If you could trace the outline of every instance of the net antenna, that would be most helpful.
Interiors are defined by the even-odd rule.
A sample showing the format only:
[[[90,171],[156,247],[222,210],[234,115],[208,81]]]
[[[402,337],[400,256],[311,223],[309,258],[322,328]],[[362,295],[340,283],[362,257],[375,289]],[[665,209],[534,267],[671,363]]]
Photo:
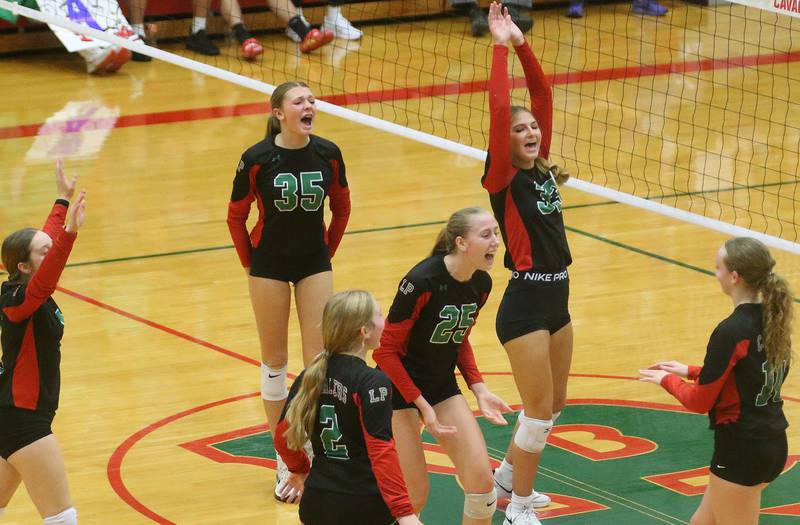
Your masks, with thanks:
[[[711,56],[679,64],[654,62],[635,65],[640,76],[628,76],[626,68],[586,69],[575,64],[575,41],[589,42],[582,55],[594,48],[601,55],[609,51],[591,43],[592,37],[598,42],[619,31],[591,25],[592,10],[583,23],[559,18],[544,29],[544,50],[539,59],[545,66],[564,71],[551,75],[555,98],[554,142],[562,142],[551,157],[574,174],[566,186],[601,197],[734,236],[749,236],[761,240],[765,245],[800,255],[798,226],[795,219],[800,107],[787,88],[785,98],[770,93],[782,82],[797,90],[800,74],[788,68],[793,61],[800,61],[800,52],[773,50],[767,58],[744,54],[748,50],[761,50],[762,44],[726,43],[726,51],[737,56]],[[761,99],[767,99],[770,132],[776,131],[782,142],[777,166],[745,174],[745,182],[737,180],[737,173],[725,173],[729,166],[748,170],[757,158],[730,157],[717,147],[696,147],[693,134],[688,145],[676,137],[671,145],[664,142],[672,134],[695,125],[683,112],[705,104],[710,114],[718,108],[712,101],[695,100],[685,94],[682,84],[677,95],[668,81],[670,76],[696,73],[690,78],[695,83],[709,82],[736,89],[728,75],[718,81],[712,72],[710,81],[701,78],[701,71],[741,69],[741,77],[766,69],[770,89],[739,87],[745,97],[754,97],[756,109]],[[486,160],[485,137],[488,136],[488,105],[485,102],[489,47],[482,40],[465,52],[475,63],[465,65],[461,58],[457,67],[458,86],[419,86],[419,96],[455,106],[470,118],[464,123],[426,122],[420,117],[436,118],[437,111],[426,111],[422,103],[390,105],[396,118],[407,126],[317,99],[319,111],[481,161]],[[80,35],[105,41],[169,63],[270,95],[275,85],[4,0],[0,8]],[[685,7],[704,11],[700,15],[716,20],[758,21],[789,34],[800,28],[799,14],[780,8],[782,0],[737,0],[739,4]],[[628,100],[611,100],[609,82],[623,82],[621,92],[624,98],[627,86],[647,95],[649,107],[641,111],[651,124],[643,130],[628,127],[611,116],[617,110],[625,112],[632,109]],[[642,17],[628,14],[638,29],[623,38],[639,38],[642,49],[659,47],[644,43],[649,31],[663,34],[676,30],[668,20],[642,21]],[[765,209],[764,195],[761,195],[761,211],[752,206],[749,193],[745,204],[738,202],[735,192],[778,188],[773,211]],[[451,29],[452,19],[425,24],[447,47],[465,36]],[[687,148],[693,154],[707,157],[702,170],[679,165],[681,156],[664,150]],[[333,97],[371,112],[369,94]],[[677,108],[677,115],[666,115],[652,104],[655,97],[687,106]],[[725,141],[730,133],[714,130],[713,115],[704,114],[707,129],[703,131]],[[591,156],[593,149],[616,150],[616,157],[609,166],[604,155]],[[709,36],[701,30],[683,27],[684,38]],[[598,10],[630,10],[627,4],[598,6]],[[406,45],[416,52],[411,36],[407,42],[393,42],[396,47]],[[653,79],[662,74],[667,86],[659,87]],[[621,145],[627,135],[633,137],[628,151]],[[725,193],[732,195],[729,200],[709,200]],[[780,193],[781,186],[792,186],[791,194]],[[756,110],[748,108],[745,117],[752,120]],[[441,69],[442,58],[438,56],[433,69]],[[514,87],[525,86],[521,78],[514,79]],[[585,85],[594,85],[594,93],[586,94]],[[724,37],[711,32],[712,43]],[[398,119],[398,109],[411,110]],[[464,83],[464,70],[473,77]],[[688,24],[688,16],[674,22]],[[729,118],[723,107],[719,118]],[[781,215],[789,200],[790,211]],[[629,64],[638,57],[625,56]],[[377,34],[379,26],[368,27]]]

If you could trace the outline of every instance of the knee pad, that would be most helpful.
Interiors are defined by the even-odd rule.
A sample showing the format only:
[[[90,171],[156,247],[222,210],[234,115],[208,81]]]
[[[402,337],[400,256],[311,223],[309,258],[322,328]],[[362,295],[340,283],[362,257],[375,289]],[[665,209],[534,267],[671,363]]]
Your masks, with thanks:
[[[77,510],[73,507],[71,507],[56,515],[44,518],[43,523],[46,525],[77,525],[78,522],[77,517]]]
[[[539,453],[544,449],[547,438],[553,426],[553,420],[541,420],[527,417],[521,411],[518,418],[519,422],[519,427],[514,437],[514,443],[521,449],[527,452],[534,453]]]
[[[497,498],[494,488],[490,492],[484,493],[465,493],[464,510],[464,515],[472,519],[484,519],[492,517],[496,509],[497,503]]]
[[[261,398],[268,401],[282,401],[288,397],[288,391],[286,383],[287,378],[288,364],[279,369],[273,369],[263,363],[261,365]]]

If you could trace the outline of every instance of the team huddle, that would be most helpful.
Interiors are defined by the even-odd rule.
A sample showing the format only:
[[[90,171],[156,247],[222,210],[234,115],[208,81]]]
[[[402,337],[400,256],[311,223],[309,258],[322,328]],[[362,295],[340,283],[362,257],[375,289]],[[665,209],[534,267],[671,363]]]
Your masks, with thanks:
[[[480,182],[489,195],[491,210],[472,206],[453,212],[428,255],[401,277],[387,316],[370,292],[354,289],[333,294],[332,261],[346,229],[351,207],[344,158],[336,144],[312,134],[316,111],[313,92],[302,82],[286,82],[273,91],[267,137],[244,152],[235,172],[227,223],[241,264],[246,272],[261,348],[261,398],[277,451],[278,471],[274,494],[279,501],[299,504],[299,518],[305,525],[417,523],[431,491],[420,428],[431,433],[453,463],[464,493],[462,514],[454,513],[451,523],[490,524],[500,501],[505,504],[505,525],[540,524],[536,510],[551,505],[550,497],[535,490],[537,470],[550,433],[565,404],[574,343],[569,302],[571,252],[566,238],[559,188],[570,174],[548,161],[552,135],[553,92],[525,36],[497,3],[491,5],[488,20],[494,42],[489,90],[490,134],[487,162]],[[702,367],[665,360],[640,371],[640,380],[659,384],[693,412],[708,413],[715,438],[709,485],[691,524],[756,524],[762,490],[781,473],[788,451],[780,389],[790,364],[792,296],[784,279],[772,272],[775,263],[765,246],[752,238],[728,240],[717,252],[717,279],[735,309],[713,332]],[[3,355],[0,382],[0,515],[18,486],[24,482],[46,525],[75,525],[78,519],[67,488],[64,462],[50,426],[58,406],[60,342],[64,317],[51,297],[83,221],[85,194],[70,206],[76,182],[66,180],[59,164],[56,170],[58,198],[43,230],[29,228],[9,235],[2,244],[2,262],[9,274],[0,296]],[[495,320],[496,335],[506,351],[522,405],[504,460],[493,472],[481,429],[455,378],[458,369],[487,421],[504,426],[510,407],[484,384],[469,338],[493,287],[490,274],[501,240],[505,247],[504,266],[511,272]],[[304,370],[288,389],[288,327],[292,289],[301,331]],[[522,63],[532,108],[510,105],[509,43]],[[250,232],[245,224],[255,201],[259,217]],[[333,216],[326,226],[323,205],[327,197]],[[365,362],[370,349],[378,367]]]

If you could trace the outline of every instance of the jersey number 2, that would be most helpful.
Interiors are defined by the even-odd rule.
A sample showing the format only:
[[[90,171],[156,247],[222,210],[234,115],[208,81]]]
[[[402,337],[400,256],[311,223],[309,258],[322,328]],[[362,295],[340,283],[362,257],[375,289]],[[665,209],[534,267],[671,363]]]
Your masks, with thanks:
[[[773,402],[780,402],[781,398],[780,391],[785,377],[786,367],[782,366],[777,370],[772,370],[768,363],[764,362],[762,366],[762,371],[764,375],[764,383],[760,392],[756,398],[755,406],[765,406],[772,399]]]
[[[468,330],[474,322],[474,315],[478,308],[476,303],[462,304],[460,308],[454,305],[445,305],[440,312],[440,317],[444,319],[437,324],[431,337],[430,342],[436,344],[445,344],[451,341],[458,344],[462,343]]]
[[[320,437],[325,453],[328,458],[334,459],[347,460],[349,457],[347,446],[337,443],[342,439],[342,434],[339,428],[337,416],[334,405],[321,405],[319,413],[319,418],[320,422],[324,427],[320,433]]]
[[[296,209],[298,205],[298,201],[303,210],[312,212],[318,210],[322,204],[325,194],[323,187],[319,185],[323,180],[322,172],[317,171],[313,172],[300,172],[298,185],[298,178],[292,173],[281,173],[276,176],[274,180],[274,187],[280,189],[280,199],[275,199],[275,205],[278,210],[284,212],[292,211]]]

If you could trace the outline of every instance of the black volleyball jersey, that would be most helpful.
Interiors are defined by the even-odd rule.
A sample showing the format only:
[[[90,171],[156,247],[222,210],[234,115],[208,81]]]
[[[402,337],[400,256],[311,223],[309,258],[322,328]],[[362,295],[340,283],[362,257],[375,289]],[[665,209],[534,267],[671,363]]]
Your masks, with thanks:
[[[762,308],[760,304],[747,303],[738,305],[732,314],[718,325],[710,337],[703,367],[690,367],[688,378],[696,382],[686,382],[671,374],[662,378],[661,385],[681,402],[688,409],[699,413],[708,412],[711,429],[724,425],[744,436],[755,438],[769,436],[786,429],[788,424],[782,409],[781,388],[788,369],[788,363],[775,373],[770,373],[762,341]]]
[[[489,85],[490,105],[490,128],[489,151],[481,184],[490,192],[490,202],[506,246],[505,267],[513,271],[560,271],[570,265],[572,261],[563,221],[561,196],[553,175],[536,167],[529,169],[520,169],[513,166],[509,155],[511,122],[510,81],[507,69],[508,47],[495,44]],[[552,133],[552,91],[540,66],[527,43],[515,48],[524,70],[532,105],[531,111],[538,123],[541,133],[539,156],[548,159]]]
[[[52,297],[71,250],[77,234],[66,232],[63,228],[68,202],[63,200],[57,200],[43,230],[53,239],[53,243],[33,277],[27,282],[4,282],[0,288],[0,340],[2,344],[2,360],[0,364],[0,406],[54,412],[58,406],[60,390],[60,344],[64,328],[64,317]]]
[[[275,134],[248,149],[243,155],[236,170],[228,212],[228,226],[242,265],[249,268],[252,252],[256,249],[267,255],[294,256],[317,253],[327,245],[332,257],[342,237],[350,214],[349,191],[341,152],[333,142],[312,135],[308,144],[300,149],[285,149],[275,144]],[[254,199],[258,207],[258,220],[248,235],[246,223]],[[326,196],[330,196],[331,222],[329,229],[325,227],[323,204]]]
[[[374,360],[388,376],[408,403],[423,394],[417,386],[450,379],[457,365],[469,385],[482,381],[469,340],[469,334],[480,310],[486,301],[493,285],[488,272],[477,270],[468,282],[460,282],[454,279],[447,270],[443,255],[433,255],[413,267],[401,282],[389,312],[379,348],[374,353]]]
[[[391,423],[392,418],[391,383],[384,373],[368,366],[363,359],[351,355],[335,354],[330,357],[325,381],[316,409],[317,415],[313,435],[309,436],[313,448],[314,458],[305,485],[321,490],[355,495],[380,494],[394,517],[406,516],[413,513],[394,444]],[[291,472],[309,472],[308,458],[302,450],[296,451],[289,449],[284,436],[289,423],[284,419],[289,406],[297,394],[305,376],[303,371],[292,386],[275,437],[276,447]]]

